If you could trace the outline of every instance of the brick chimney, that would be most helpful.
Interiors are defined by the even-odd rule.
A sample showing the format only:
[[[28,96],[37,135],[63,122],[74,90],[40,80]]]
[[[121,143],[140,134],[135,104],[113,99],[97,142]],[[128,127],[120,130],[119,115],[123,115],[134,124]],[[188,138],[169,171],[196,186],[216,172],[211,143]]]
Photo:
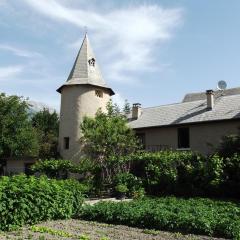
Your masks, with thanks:
[[[139,103],[134,103],[132,107],[132,119],[138,119],[140,116],[142,112],[141,104]]]
[[[214,107],[214,91],[212,90],[208,90],[206,91],[207,103],[207,108],[208,110],[212,110]]]

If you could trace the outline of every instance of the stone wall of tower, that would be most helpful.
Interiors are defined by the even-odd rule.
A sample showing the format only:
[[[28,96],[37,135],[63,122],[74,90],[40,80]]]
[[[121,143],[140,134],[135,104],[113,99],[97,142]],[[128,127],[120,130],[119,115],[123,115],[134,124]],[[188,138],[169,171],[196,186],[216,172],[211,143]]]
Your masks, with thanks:
[[[75,85],[71,86],[66,86],[62,88],[61,95],[61,105],[60,116],[59,139],[59,147],[60,155],[65,159],[72,160],[77,162],[82,153],[81,150],[81,145],[79,140],[81,136],[80,125],[82,121],[84,116],[94,117],[98,109],[100,108],[104,111],[106,111],[106,104],[110,99],[110,95],[108,90],[89,85]],[[69,149],[65,149],[64,138],[69,138]],[[103,95],[102,97],[96,96],[96,90],[102,91]]]

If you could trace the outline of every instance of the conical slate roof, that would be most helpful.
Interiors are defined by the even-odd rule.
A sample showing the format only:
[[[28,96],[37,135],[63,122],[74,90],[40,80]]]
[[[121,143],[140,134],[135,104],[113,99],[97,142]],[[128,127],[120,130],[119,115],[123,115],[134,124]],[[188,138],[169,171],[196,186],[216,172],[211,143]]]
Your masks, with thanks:
[[[86,34],[73,66],[67,80],[57,91],[61,93],[62,88],[66,86],[73,85],[91,85],[96,86],[107,89],[109,90],[111,95],[115,95],[112,89],[108,87],[103,78],[101,74],[100,69],[97,62],[89,41],[87,34]]]

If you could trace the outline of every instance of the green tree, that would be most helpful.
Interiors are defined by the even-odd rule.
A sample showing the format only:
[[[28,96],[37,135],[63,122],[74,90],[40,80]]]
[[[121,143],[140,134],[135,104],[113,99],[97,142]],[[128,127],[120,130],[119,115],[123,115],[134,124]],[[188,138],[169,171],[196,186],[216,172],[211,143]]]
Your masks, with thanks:
[[[101,170],[101,175],[102,179],[107,181],[111,183],[113,175],[120,172],[129,170],[129,163],[125,164],[124,162],[121,162],[122,157],[127,155],[136,151],[138,145],[138,141],[133,130],[127,125],[127,121],[126,117],[120,114],[119,108],[110,101],[107,105],[107,113],[105,113],[100,110],[96,114],[95,118],[85,117],[81,125],[81,130],[83,134],[82,140],[83,150],[95,164],[96,167]]]
[[[3,92],[0,95],[0,157],[8,157],[31,156],[38,156],[38,147],[37,136],[35,130],[32,126],[29,118],[28,111],[28,105],[26,101],[22,97],[14,96],[6,96]]]
[[[38,136],[38,141],[40,150],[39,153],[39,157],[47,159],[48,158],[53,158],[57,157],[58,134],[59,122],[59,118],[56,112],[54,111],[53,113],[49,112],[49,110],[44,108],[43,110],[36,113],[32,118],[32,124],[36,131]]]
[[[125,102],[122,110],[124,111],[122,112],[126,115],[130,113],[131,112],[131,108],[129,103],[127,99],[125,99]]]

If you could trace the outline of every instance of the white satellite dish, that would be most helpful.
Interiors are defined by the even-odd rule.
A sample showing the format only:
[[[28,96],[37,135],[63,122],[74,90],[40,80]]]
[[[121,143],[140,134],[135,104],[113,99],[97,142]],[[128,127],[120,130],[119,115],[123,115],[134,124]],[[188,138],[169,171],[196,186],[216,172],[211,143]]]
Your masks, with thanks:
[[[220,90],[225,90],[227,88],[227,84],[224,80],[220,80],[217,85],[217,88]]]

